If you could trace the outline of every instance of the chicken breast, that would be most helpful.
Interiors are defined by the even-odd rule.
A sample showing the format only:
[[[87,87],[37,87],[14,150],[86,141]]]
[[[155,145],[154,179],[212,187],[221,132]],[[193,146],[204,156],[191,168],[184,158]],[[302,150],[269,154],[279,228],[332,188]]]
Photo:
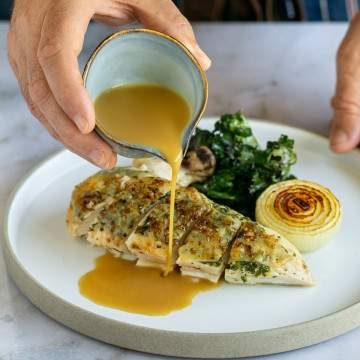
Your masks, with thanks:
[[[274,231],[248,219],[230,208],[212,202],[194,188],[180,188],[176,190],[174,229],[174,243],[172,265],[178,264],[182,274],[217,282],[224,271],[226,281],[235,284],[252,284],[263,283],[310,286],[314,284],[311,274],[302,256],[293,244]],[[168,250],[169,195],[170,181],[154,176],[151,172],[129,168],[117,168],[110,171],[102,171],[88,178],[74,189],[67,215],[67,224],[72,235],[86,240],[92,245],[104,247],[115,255],[130,260],[138,259],[137,265],[165,268]]]
[[[229,245],[235,236],[239,228],[244,217],[240,214],[227,207],[213,203],[211,211],[195,223],[189,234],[185,240],[185,244],[179,248],[179,256],[176,262],[181,268],[182,274],[207,279],[213,282],[217,282],[222,274],[227,261]]]
[[[170,184],[167,180],[155,177],[150,173],[127,168],[122,168],[107,172],[99,172],[82,183],[74,190],[67,217],[67,222],[71,233],[75,236],[83,238],[93,245],[100,246],[110,249],[117,255],[127,259],[135,259],[136,257],[128,251],[125,241],[150,209],[162,197],[169,192]]]
[[[126,245],[133,254],[138,257],[137,265],[155,267],[159,267],[165,270],[167,261],[169,231],[169,207],[170,197],[166,196],[164,200],[160,202],[152,209],[126,241]],[[172,269],[176,261],[178,247],[183,241],[196,221],[210,210],[211,206],[211,202],[194,188],[190,187],[186,188],[179,188],[176,192],[175,202],[174,225]]]
[[[242,225],[232,245],[228,262],[225,272],[225,280],[230,283],[237,284],[252,284],[263,283],[310,286],[314,284],[311,274],[301,255],[294,245],[276,232],[257,223],[247,219]]]

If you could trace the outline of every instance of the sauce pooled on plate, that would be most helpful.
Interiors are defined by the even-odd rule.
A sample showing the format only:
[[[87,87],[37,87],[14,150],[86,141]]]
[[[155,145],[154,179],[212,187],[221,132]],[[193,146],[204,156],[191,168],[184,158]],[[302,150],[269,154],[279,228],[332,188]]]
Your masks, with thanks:
[[[133,262],[114,257],[109,252],[96,259],[96,264],[95,269],[82,276],[79,282],[80,293],[84,296],[97,304],[120,309],[128,312],[149,315],[165,315],[169,313],[186,307],[191,304],[194,296],[198,293],[216,288],[219,284],[212,283],[207,280],[194,279],[187,276],[183,276],[177,271],[172,272],[167,276],[163,276],[160,269],[152,268],[139,267]]]

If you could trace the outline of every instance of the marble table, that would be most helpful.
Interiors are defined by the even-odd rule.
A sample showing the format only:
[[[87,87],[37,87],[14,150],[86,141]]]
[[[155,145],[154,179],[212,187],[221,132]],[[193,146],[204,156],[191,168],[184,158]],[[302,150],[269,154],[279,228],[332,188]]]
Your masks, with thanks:
[[[253,24],[195,24],[195,31],[201,45],[213,60],[213,66],[208,73],[210,92],[207,115],[216,115],[241,109],[249,116],[262,118],[303,127],[326,135],[331,114],[329,99],[333,91],[335,74],[334,59],[337,47],[346,29],[346,24],[257,25]],[[21,294],[7,274],[2,255],[0,250],[0,360],[51,360],[84,359],[88,360],[133,359],[149,359],[158,357],[117,348],[91,339],[74,332],[52,320],[38,310]],[[13,187],[33,166],[53,152],[61,148],[28,112],[6,59],[6,35],[8,24],[4,21],[0,26],[0,216],[2,220],[8,196]],[[360,328],[347,334],[321,344],[290,352],[261,358],[282,360],[293,359],[341,360],[358,358],[360,351]],[[81,65],[94,47],[110,30],[102,26],[92,24],[86,36],[85,48],[80,58]]]

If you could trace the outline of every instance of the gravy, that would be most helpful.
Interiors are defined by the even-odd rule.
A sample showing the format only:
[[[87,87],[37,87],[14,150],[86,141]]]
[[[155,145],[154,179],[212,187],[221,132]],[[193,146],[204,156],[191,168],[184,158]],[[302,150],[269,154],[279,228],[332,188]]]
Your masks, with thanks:
[[[82,276],[79,282],[80,293],[87,298],[96,303],[102,305],[123,310],[128,312],[155,316],[156,315],[166,315],[173,311],[184,308],[191,304],[194,296],[201,292],[210,290],[220,286],[206,280],[194,279],[190,277],[183,276],[177,271],[172,272],[167,276],[163,276],[160,269],[139,267],[132,262],[116,258],[108,252],[96,259],[96,265],[94,269]]]

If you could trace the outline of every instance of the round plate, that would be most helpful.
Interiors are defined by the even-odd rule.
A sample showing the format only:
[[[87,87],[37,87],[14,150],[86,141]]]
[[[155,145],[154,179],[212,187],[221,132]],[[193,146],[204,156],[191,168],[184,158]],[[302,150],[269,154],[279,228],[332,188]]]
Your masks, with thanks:
[[[344,211],[344,221],[341,230],[329,245],[305,257],[317,284],[311,288],[276,286],[240,286],[224,284],[213,291],[198,295],[191,306],[166,316],[153,317],[129,313],[97,305],[80,295],[78,288],[79,277],[94,267],[94,258],[103,253],[103,249],[90,247],[84,242],[75,240],[68,234],[65,224],[65,214],[73,187],[98,169],[66,150],[56,154],[43,163],[24,180],[13,195],[7,214],[5,226],[6,238],[4,249],[9,272],[18,286],[33,303],[50,316],[64,324],[86,335],[120,346],[152,353],[191,357],[233,357],[259,355],[285,351],[313,344],[335,336],[360,325],[360,247],[358,226],[360,209],[360,154],[357,150],[341,156],[330,153],[326,138],[301,130],[267,122],[251,121],[254,132],[263,145],[268,139],[276,140],[281,133],[286,134],[295,139],[298,162],[292,171],[297,177],[318,182],[332,189],[343,205]],[[213,128],[214,119],[202,120],[201,128]],[[120,158],[119,165],[130,165],[130,159]]]

